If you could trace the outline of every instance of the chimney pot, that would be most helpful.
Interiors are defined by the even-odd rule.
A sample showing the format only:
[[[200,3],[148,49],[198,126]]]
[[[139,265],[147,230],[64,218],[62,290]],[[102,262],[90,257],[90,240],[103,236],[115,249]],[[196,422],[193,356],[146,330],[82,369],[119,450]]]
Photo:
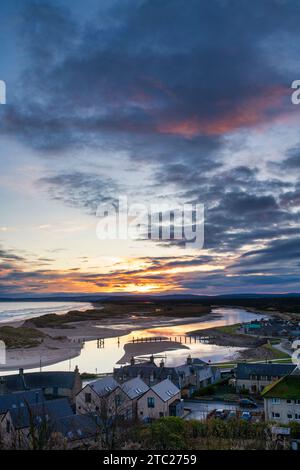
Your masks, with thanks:
[[[190,355],[187,357],[187,365],[192,365],[192,359]]]

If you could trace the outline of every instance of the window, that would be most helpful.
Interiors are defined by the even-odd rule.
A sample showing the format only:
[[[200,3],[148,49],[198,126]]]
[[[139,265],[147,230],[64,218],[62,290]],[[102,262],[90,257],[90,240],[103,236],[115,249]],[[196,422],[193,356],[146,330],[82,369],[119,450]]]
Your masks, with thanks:
[[[154,408],[155,406],[155,401],[154,397],[148,397],[147,400],[148,408]]]
[[[291,404],[292,402],[292,400],[288,399],[287,400],[287,404]]]
[[[85,403],[91,403],[91,393],[85,393]]]
[[[280,399],[278,398],[272,398],[272,404],[280,404]]]
[[[295,414],[295,418],[296,420],[300,420],[300,414]]]
[[[276,413],[272,412],[272,417],[275,418],[280,418],[280,413]]]
[[[292,414],[287,414],[287,418],[290,419],[292,419]]]
[[[159,416],[160,418],[164,417],[164,413],[163,412],[159,412]]]
[[[295,404],[299,405],[300,403],[300,399],[296,399],[298,400],[295,400]]]

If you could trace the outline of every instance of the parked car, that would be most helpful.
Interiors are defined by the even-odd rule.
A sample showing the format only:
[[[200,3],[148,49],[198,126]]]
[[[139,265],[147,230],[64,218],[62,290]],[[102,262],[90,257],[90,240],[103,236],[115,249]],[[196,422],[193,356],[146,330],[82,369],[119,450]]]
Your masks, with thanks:
[[[231,410],[228,415],[228,419],[236,419],[237,415],[237,414],[236,410]]]
[[[251,412],[247,411],[244,411],[241,416],[241,419],[245,421],[250,421],[252,417]]]
[[[246,399],[241,399],[239,402],[240,407],[243,408],[257,408],[257,405],[253,400],[249,399],[248,399],[244,398]]]
[[[217,409],[215,412],[215,417],[219,419],[225,419],[226,415],[226,414],[225,410],[221,409]]]

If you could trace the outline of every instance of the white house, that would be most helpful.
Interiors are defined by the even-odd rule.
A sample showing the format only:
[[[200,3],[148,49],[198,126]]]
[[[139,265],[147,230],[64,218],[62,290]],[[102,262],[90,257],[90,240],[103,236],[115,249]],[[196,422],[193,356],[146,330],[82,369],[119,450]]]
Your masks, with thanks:
[[[300,422],[300,380],[299,369],[296,368],[294,372],[282,378],[265,388],[262,394],[264,399],[265,417],[267,421],[272,421],[283,424],[288,424],[291,422]]]
[[[125,417],[130,415],[131,401],[116,380],[112,377],[105,377],[105,378],[94,381],[86,385],[76,396],[76,414],[82,414],[93,413],[103,417],[114,416],[123,416]]]
[[[181,397],[181,393],[179,388],[173,384],[173,382],[168,379],[166,379],[159,383],[158,383],[151,387],[137,400],[137,415],[140,420],[151,420],[170,415],[170,405],[174,405],[175,401],[180,401]]]
[[[279,379],[293,372],[295,367],[293,364],[275,363],[238,363],[236,371],[236,386],[237,392],[245,391],[256,394],[262,392],[266,386],[276,382]]]
[[[130,404],[128,407],[128,416],[135,420],[138,416],[137,407],[138,399],[149,390],[149,386],[141,379],[138,376],[122,384],[121,387],[123,391],[127,396]]]

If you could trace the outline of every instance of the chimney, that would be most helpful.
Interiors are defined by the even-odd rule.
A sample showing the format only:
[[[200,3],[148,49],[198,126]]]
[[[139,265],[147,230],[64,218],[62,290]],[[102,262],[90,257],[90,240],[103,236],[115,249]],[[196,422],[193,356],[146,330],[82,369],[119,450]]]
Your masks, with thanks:
[[[192,365],[192,358],[190,355],[188,356],[186,361],[187,365]]]
[[[23,368],[19,368],[19,375],[23,386],[26,391],[27,388],[25,380],[24,371],[24,369]]]
[[[130,360],[130,365],[133,366],[135,365],[135,359],[133,355]]]
[[[160,368],[163,368],[165,364],[164,363],[163,358],[160,363]]]

